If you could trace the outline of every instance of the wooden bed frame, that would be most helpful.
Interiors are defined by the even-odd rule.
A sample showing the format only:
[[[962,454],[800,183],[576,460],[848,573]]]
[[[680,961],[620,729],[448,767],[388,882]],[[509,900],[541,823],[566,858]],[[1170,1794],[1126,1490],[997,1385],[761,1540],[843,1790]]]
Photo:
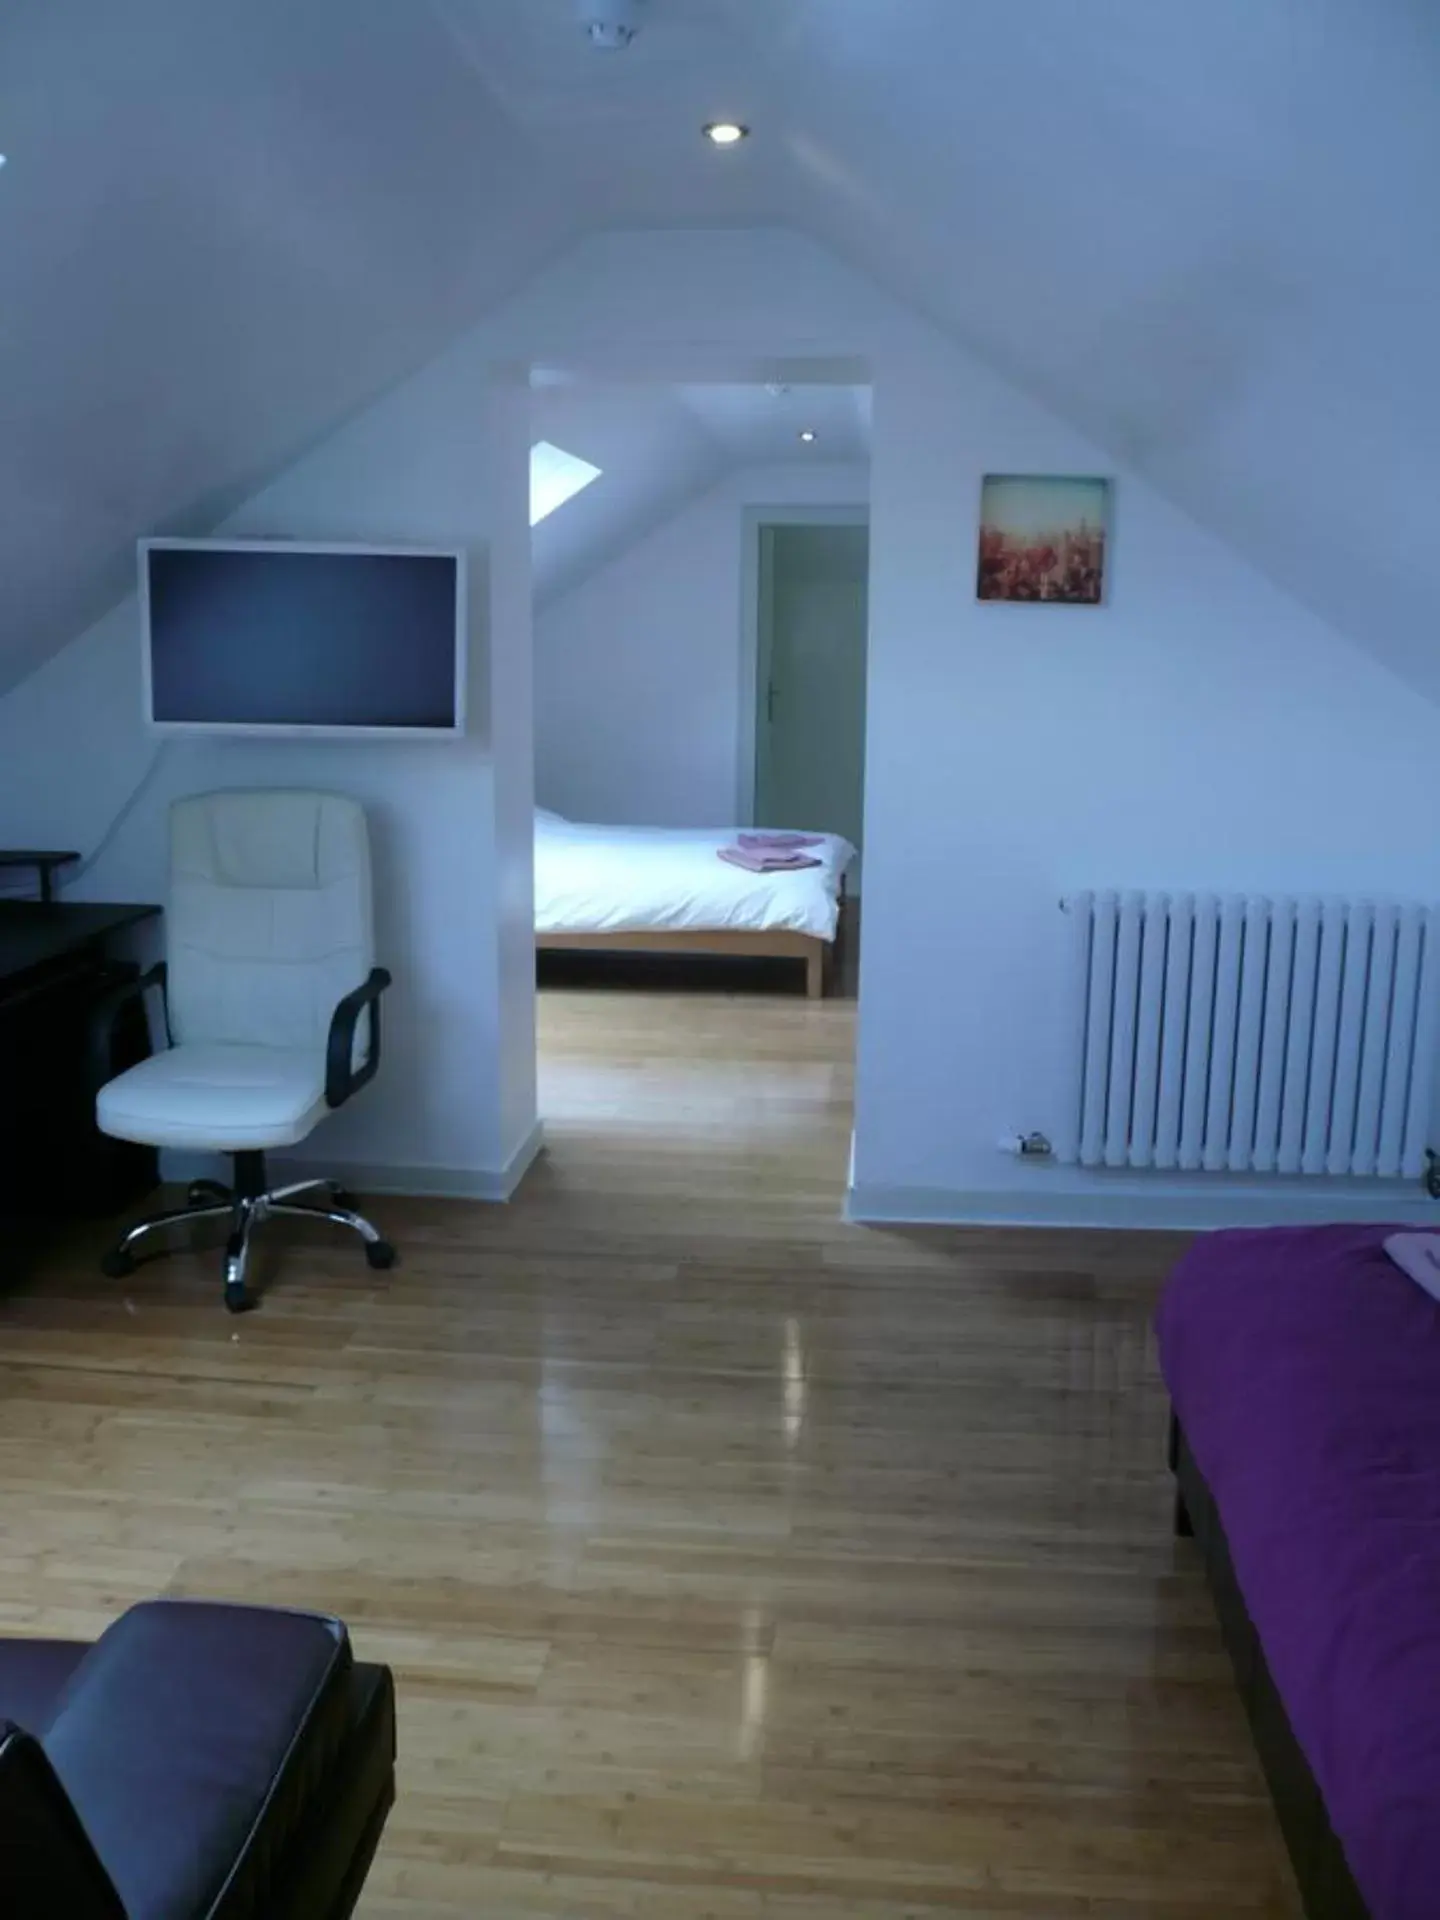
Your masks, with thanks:
[[[804,962],[807,997],[814,1000],[824,997],[830,976],[833,943],[819,937],[788,930],[672,930],[661,929],[607,933],[536,932],[536,951],[563,950],[605,952],[625,951],[655,954],[693,954],[796,959]]]
[[[1299,1886],[1307,1920],[1370,1920],[1369,1912],[1353,1880],[1307,1762],[1293,1734],[1238,1585],[1216,1503],[1191,1454],[1177,1419],[1171,1414],[1170,1463],[1176,1482],[1175,1532],[1183,1537],[1193,1536],[1202,1553],[1206,1575],[1279,1822]]]

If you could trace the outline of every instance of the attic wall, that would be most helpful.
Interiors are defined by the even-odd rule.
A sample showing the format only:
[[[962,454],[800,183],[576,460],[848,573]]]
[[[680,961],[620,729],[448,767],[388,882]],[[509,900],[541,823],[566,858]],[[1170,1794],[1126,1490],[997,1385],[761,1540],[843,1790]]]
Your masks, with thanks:
[[[1194,1190],[1020,1166],[995,1151],[1002,1128],[1056,1128],[1066,1041],[1057,1013],[1061,894],[1086,885],[1352,890],[1437,898],[1440,859],[1432,829],[1439,725],[1433,709],[1122,468],[822,251],[788,233],[619,233],[578,247],[503,312],[305,462],[244,524],[255,530],[485,540],[490,486],[505,487],[511,521],[525,482],[512,461],[498,481],[485,468],[485,401],[496,362],[570,365],[655,378],[771,378],[801,360],[860,358],[875,381],[866,875],[853,1202],[861,1212],[906,1217],[1182,1222],[1306,1212],[1404,1215],[1408,1198],[1311,1182],[1300,1192],[1215,1179]],[[502,921],[512,960],[526,931],[526,704],[492,710],[454,760],[400,748],[215,749],[172,766],[90,879],[91,892],[153,897],[163,881],[161,806],[166,793],[216,779],[309,779],[374,795],[389,815],[384,910],[393,963],[409,983],[410,1007],[395,1068],[415,1100],[404,1109],[378,1096],[356,1119],[350,1153],[388,1162],[422,1138],[432,1152],[499,1155],[501,1094],[504,1040],[530,1032],[531,991],[514,964],[503,976],[493,955]],[[12,841],[94,843],[149,751],[139,724],[132,615],[121,612],[0,706],[0,835]],[[972,587],[977,496],[984,471],[1114,473],[1117,488],[1110,598],[1101,609],[977,605]],[[524,608],[511,592],[475,644],[490,698],[532,645]],[[511,804],[497,811],[490,784],[504,755]]]
[[[539,614],[536,625],[536,791],[541,802],[573,818],[674,826],[726,824],[746,817],[741,793],[742,733],[752,716],[742,684],[744,517],[747,506],[865,502],[870,480],[865,466],[776,463],[741,468],[602,566]]]
[[[534,1125],[530,823],[528,397],[482,367],[456,408],[449,369],[442,361],[331,438],[230,518],[224,529],[240,536],[410,542],[464,547],[469,556],[470,733],[465,740],[430,743],[178,740],[159,748],[142,724],[138,615],[132,596],[0,702],[0,841],[94,850],[139,787],[138,801],[74,894],[95,899],[164,900],[167,874],[166,811],[173,796],[215,788],[282,785],[345,791],[365,804],[373,846],[378,957],[396,976],[386,1000],[384,1075],[298,1152],[363,1185],[498,1196]],[[487,644],[498,618],[516,640],[502,662]],[[523,937],[524,975],[517,980],[517,926]],[[514,1003],[502,1022],[501,994]]]
[[[433,355],[571,236],[578,213],[548,167],[479,88],[429,8],[249,0],[242,8],[198,9],[167,0],[128,0],[124,7],[79,4],[0,8],[0,144],[11,156],[3,178],[4,249],[0,249],[0,691],[9,688],[119,599],[133,580],[133,540],[145,531],[202,532]],[[524,194],[494,189],[524,174]]]
[[[549,605],[605,561],[714,485],[729,463],[719,447],[668,388],[565,385],[535,388],[532,407],[532,439],[545,439],[601,468],[601,477],[532,529],[532,563],[537,606]]]

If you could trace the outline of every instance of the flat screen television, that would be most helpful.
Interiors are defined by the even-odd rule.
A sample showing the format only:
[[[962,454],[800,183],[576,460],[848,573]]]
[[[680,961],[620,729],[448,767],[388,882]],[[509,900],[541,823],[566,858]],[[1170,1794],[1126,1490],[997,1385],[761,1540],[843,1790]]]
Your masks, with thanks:
[[[465,559],[456,551],[269,541],[150,539],[139,543],[139,579],[145,708],[148,723],[160,732],[426,739],[453,737],[465,730]]]

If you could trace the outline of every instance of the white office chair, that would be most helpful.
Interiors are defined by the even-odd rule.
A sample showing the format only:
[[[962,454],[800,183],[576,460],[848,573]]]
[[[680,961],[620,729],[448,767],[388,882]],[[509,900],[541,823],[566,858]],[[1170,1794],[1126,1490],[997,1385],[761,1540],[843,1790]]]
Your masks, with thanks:
[[[168,1225],[224,1216],[231,1220],[224,1267],[224,1304],[237,1313],[255,1304],[245,1285],[252,1230],[269,1215],[327,1219],[360,1234],[371,1267],[390,1267],[396,1254],[333,1182],[312,1180],[269,1189],[264,1153],[299,1141],[374,1076],[380,1057],[379,998],[391,976],[374,965],[369,849],[363,810],[348,797],[301,791],[228,791],[182,799],[172,806],[167,961],[109,997],[95,1035],[102,1059],[113,1019],[126,999],[155,985],[164,992],[169,1047],[103,1085],[97,1099],[98,1127],[118,1140],[233,1155],[234,1185],[194,1182],[187,1207],[147,1219],[129,1230],[101,1264],[115,1278],[134,1271],[136,1247]]]

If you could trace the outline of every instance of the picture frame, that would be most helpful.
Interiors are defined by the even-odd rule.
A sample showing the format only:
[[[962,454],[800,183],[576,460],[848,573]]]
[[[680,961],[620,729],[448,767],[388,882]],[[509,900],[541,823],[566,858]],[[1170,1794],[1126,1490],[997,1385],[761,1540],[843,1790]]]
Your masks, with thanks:
[[[1104,603],[1107,584],[1113,482],[1098,476],[986,474],[982,480],[976,578],[977,599],[988,602],[1096,606]]]

